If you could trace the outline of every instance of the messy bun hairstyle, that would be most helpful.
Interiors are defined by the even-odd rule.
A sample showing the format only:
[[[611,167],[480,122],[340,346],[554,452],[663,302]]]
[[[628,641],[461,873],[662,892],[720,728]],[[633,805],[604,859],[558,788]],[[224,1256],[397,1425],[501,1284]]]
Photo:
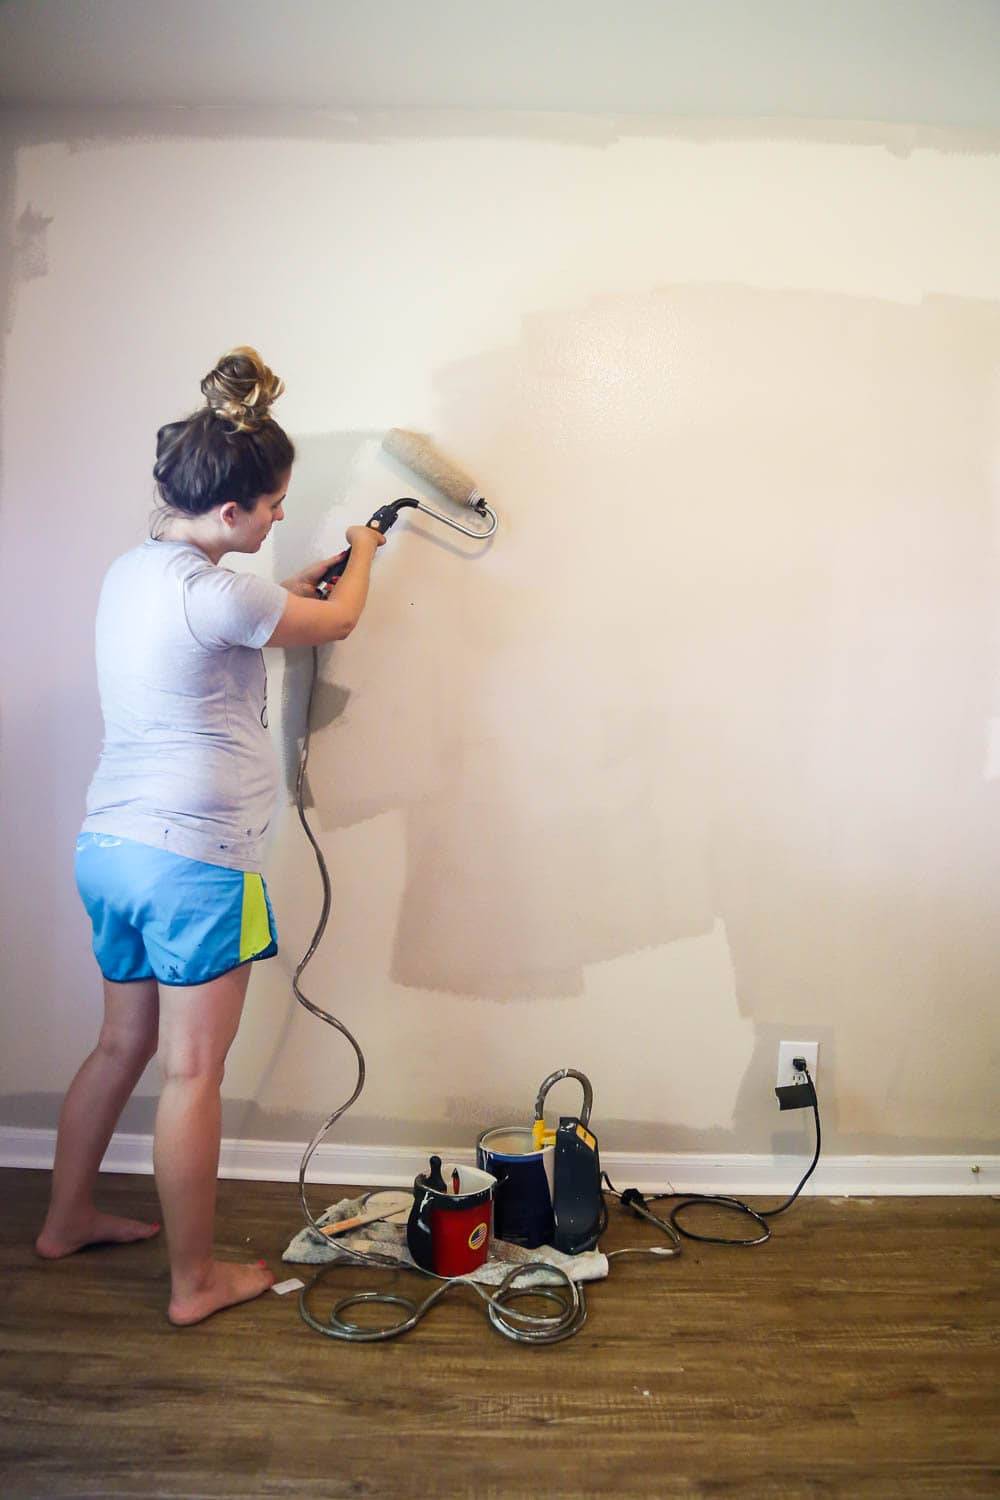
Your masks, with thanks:
[[[222,503],[234,501],[247,511],[252,510],[259,496],[276,492],[295,459],[293,443],[270,415],[270,406],[284,388],[283,382],[266,366],[257,351],[243,345],[224,355],[200,383],[207,403],[190,416],[159,428],[153,474],[161,501],[170,512],[191,516],[203,515]]]

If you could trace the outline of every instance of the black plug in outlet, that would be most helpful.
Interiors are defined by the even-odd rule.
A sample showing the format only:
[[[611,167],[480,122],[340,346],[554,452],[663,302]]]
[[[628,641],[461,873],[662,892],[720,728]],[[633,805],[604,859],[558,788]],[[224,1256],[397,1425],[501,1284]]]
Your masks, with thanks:
[[[806,1086],[816,1078],[818,1067],[818,1054],[819,1044],[803,1040],[781,1042],[778,1049],[776,1090]],[[796,1103],[792,1094],[792,1103],[781,1107],[800,1107],[812,1101],[807,1097]],[[778,1093],[779,1103],[782,1097]]]

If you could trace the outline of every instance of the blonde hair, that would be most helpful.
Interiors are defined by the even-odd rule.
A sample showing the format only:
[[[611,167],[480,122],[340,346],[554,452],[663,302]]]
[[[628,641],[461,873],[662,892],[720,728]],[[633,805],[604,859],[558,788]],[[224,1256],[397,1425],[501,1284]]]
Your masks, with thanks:
[[[207,404],[216,416],[230,422],[236,432],[255,432],[269,418],[271,405],[284,390],[284,382],[267,367],[259,353],[250,346],[239,346],[221,357],[214,368],[202,379],[201,388]]]

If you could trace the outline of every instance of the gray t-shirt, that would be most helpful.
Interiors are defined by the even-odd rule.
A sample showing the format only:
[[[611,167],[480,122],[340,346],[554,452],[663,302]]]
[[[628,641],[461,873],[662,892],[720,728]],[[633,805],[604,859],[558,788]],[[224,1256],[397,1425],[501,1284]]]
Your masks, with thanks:
[[[84,831],[126,837],[191,858],[240,870],[260,871],[263,838],[272,815],[278,780],[277,758],[267,729],[266,674],[261,650],[283,613],[288,594],[280,585],[215,565],[193,544],[150,540],[115,560],[102,585],[96,625],[97,668],[105,735],[101,757],[88,793]]]

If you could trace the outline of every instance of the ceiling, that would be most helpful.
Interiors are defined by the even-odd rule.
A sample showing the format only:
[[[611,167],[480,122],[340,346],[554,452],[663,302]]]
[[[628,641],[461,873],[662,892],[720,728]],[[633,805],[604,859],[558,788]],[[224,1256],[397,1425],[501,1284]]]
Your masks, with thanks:
[[[798,117],[990,128],[1000,127],[1000,0],[503,0],[242,0],[0,0],[0,102],[25,106],[212,106],[359,110],[462,109],[726,117]]]

